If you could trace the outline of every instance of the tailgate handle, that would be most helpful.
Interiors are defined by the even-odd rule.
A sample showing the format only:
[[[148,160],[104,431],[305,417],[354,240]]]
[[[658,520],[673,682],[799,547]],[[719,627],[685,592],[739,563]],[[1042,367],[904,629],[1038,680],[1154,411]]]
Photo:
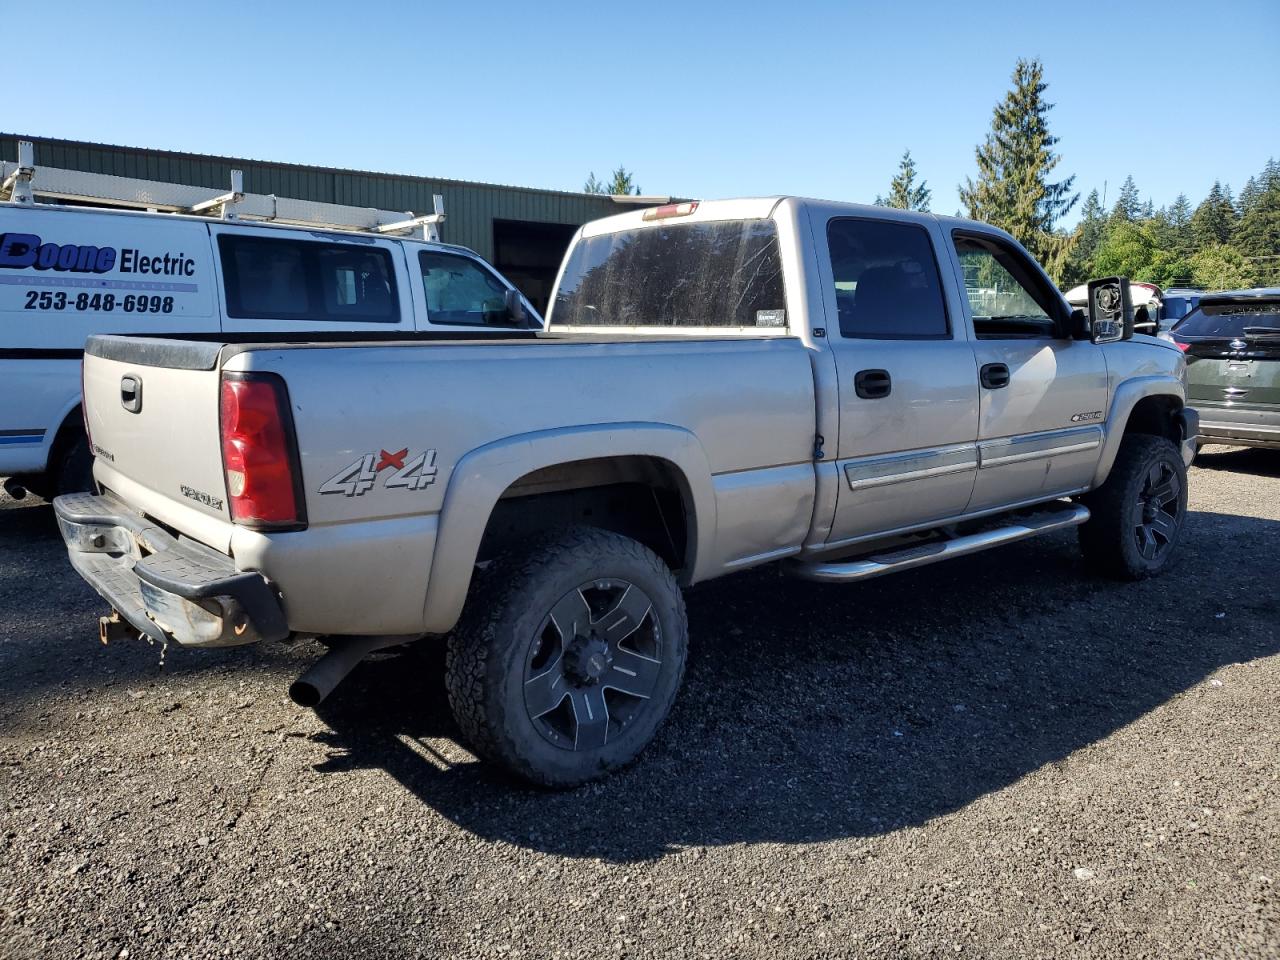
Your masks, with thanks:
[[[121,402],[124,409],[132,413],[139,413],[142,406],[142,379],[135,375],[125,375],[121,380]]]

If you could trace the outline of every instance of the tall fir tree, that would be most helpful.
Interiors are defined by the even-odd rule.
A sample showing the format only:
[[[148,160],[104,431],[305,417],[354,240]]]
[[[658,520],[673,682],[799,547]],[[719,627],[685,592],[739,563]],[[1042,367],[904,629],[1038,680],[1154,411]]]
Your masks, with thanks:
[[[1259,177],[1250,179],[1249,183],[1255,186],[1246,203],[1247,186],[1241,193],[1242,213],[1234,234],[1235,244],[1244,256],[1250,258],[1259,276],[1265,278],[1262,282],[1273,284],[1280,283],[1280,166],[1271,158]]]
[[[927,188],[927,181],[922,180],[916,184],[917,169],[908,149],[904,151],[897,173],[891,182],[888,198],[877,196],[875,204],[899,209],[929,211],[932,190]]]
[[[639,195],[641,191],[639,186],[633,183],[633,174],[620,165],[613,173],[610,181],[600,181],[592,171],[584,185],[583,192],[590,194],[615,195]]]
[[[1180,259],[1188,257],[1197,249],[1190,225],[1193,209],[1185,194],[1179,194],[1167,211],[1168,233],[1171,253]]]
[[[1132,175],[1128,175],[1122,185],[1119,195],[1111,213],[1112,222],[1130,222],[1140,219],[1142,214],[1141,199]]]
[[[1072,192],[1074,177],[1051,183],[1048,176],[1061,160],[1053,148],[1059,140],[1048,131],[1047,114],[1054,106],[1043,97],[1046,89],[1041,61],[1019,59],[1012,76],[1013,87],[993,110],[992,127],[984,142],[976,148],[977,180],[967,178],[959,193],[970,217],[995,224],[1009,232],[1037,257],[1056,281],[1061,277],[1076,237],[1054,232],[1057,221],[1071,210],[1080,195]]]
[[[1195,210],[1189,224],[1191,234],[1197,249],[1206,249],[1216,244],[1226,244],[1230,243],[1235,224],[1236,215],[1229,188],[1224,189],[1219,181],[1215,181],[1208,195]]]

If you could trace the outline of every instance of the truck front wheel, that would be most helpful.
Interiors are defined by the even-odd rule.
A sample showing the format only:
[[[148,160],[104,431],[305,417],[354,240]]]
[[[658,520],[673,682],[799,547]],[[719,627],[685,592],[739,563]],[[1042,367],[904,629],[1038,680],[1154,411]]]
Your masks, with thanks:
[[[679,586],[663,561],[644,545],[618,534],[592,528],[578,528],[544,537],[497,559],[476,578],[466,612],[447,644],[446,680],[451,709],[467,741],[481,756],[536,784],[563,789],[594,779],[630,762],[650,741],[669,712],[683,676],[687,646],[686,612]]]
[[[1102,486],[1081,498],[1091,511],[1091,518],[1079,528],[1080,545],[1088,562],[1100,571],[1121,579],[1138,580],[1158,574],[1170,564],[1181,536],[1187,509],[1186,469],[1177,448],[1168,439],[1144,434],[1130,434],[1123,439],[1111,472]]]

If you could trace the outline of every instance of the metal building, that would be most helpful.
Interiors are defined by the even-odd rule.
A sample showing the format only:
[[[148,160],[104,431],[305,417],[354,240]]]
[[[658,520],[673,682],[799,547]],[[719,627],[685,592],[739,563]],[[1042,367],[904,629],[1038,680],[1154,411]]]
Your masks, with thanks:
[[[446,215],[440,238],[472,248],[495,265],[537,305],[544,310],[564,249],[576,228],[587,221],[617,213],[630,206],[662,203],[667,197],[615,197],[472,182],[212,156],[0,133],[0,158],[16,159],[19,139],[34,141],[36,164],[72,170],[209,187],[214,192],[227,190],[233,168],[243,171],[245,189],[254,193],[382,209],[431,213],[433,194],[443,195]]]

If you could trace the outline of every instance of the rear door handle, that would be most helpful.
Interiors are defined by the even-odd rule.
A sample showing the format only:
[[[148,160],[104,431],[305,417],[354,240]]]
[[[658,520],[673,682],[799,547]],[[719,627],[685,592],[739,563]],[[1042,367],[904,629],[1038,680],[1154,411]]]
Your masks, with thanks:
[[[862,399],[877,399],[889,396],[892,388],[891,378],[887,370],[881,369],[867,369],[855,374],[854,383],[856,396]]]
[[[989,389],[1000,389],[1006,387],[1010,381],[1010,372],[1008,366],[1003,363],[987,363],[980,368],[980,381],[983,387]]]
[[[135,375],[127,375],[121,378],[121,402],[124,409],[132,413],[139,413],[142,405],[142,383],[141,378]]]

